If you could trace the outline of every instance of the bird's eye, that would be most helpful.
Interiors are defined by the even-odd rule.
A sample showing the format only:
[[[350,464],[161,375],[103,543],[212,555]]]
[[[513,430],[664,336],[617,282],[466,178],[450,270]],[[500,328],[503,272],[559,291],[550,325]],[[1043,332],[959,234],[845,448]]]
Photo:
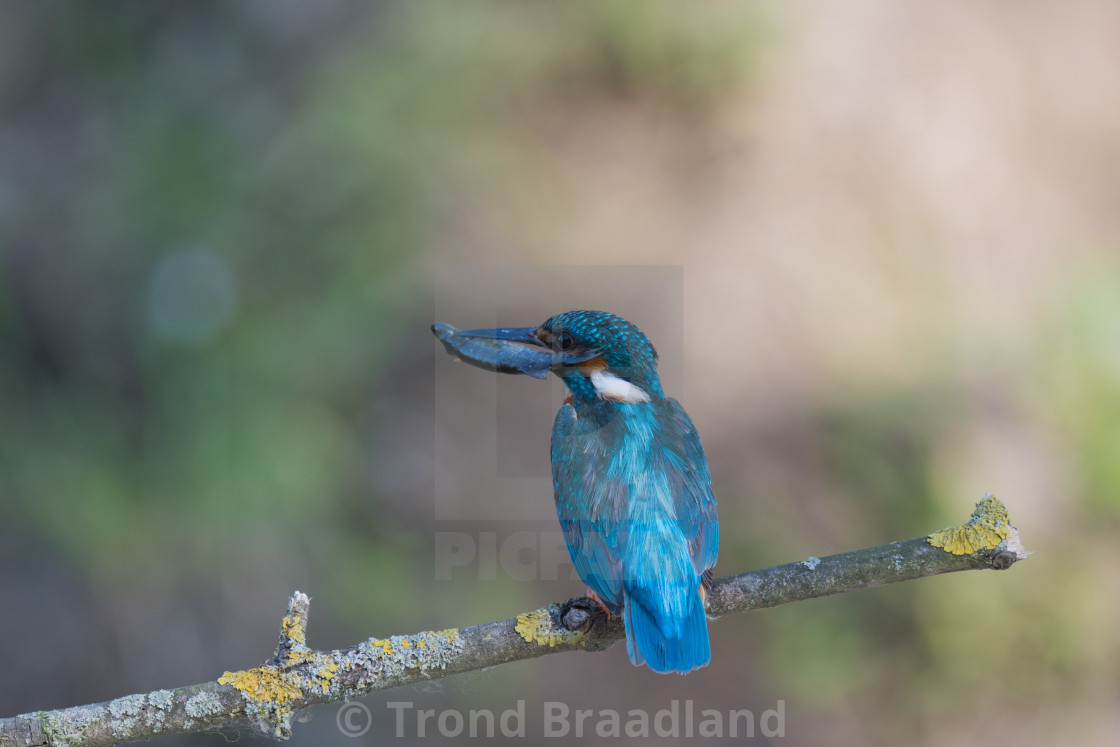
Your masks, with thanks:
[[[573,346],[574,342],[573,338],[568,333],[561,333],[555,337],[555,344],[558,349],[562,351],[568,350]]]

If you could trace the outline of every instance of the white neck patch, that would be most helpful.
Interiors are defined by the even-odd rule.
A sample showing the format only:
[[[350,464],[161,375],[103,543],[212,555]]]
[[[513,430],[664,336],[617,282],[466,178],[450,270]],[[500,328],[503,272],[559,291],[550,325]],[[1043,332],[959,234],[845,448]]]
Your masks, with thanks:
[[[606,370],[600,369],[591,373],[590,380],[598,396],[603,399],[620,402],[633,404],[649,402],[650,398],[649,393],[625,380],[620,378]]]

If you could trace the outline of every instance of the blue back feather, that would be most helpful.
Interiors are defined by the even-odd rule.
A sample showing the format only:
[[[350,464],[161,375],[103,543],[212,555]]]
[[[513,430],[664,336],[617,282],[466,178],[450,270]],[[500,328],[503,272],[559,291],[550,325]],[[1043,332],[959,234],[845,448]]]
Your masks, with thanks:
[[[660,672],[687,672],[709,663],[710,651],[703,602],[698,590],[703,572],[715,565],[718,547],[718,526],[707,461],[694,425],[676,400],[663,397],[655,367],[656,355],[641,331],[625,322],[632,330],[626,338],[630,348],[616,355],[640,366],[621,373],[652,395],[650,401],[634,404],[597,399],[586,380],[573,380],[578,371],[565,377],[575,401],[562,407],[555,420],[552,441],[552,462],[556,503],[561,524],[577,573],[613,613],[623,613],[627,634],[627,649],[632,661]],[[609,364],[612,351],[609,336],[599,336],[598,341]]]

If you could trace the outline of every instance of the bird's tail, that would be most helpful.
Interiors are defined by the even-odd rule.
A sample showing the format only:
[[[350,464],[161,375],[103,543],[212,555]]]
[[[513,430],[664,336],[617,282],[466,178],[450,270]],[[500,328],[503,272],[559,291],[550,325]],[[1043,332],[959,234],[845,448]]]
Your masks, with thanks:
[[[663,673],[675,672],[686,673],[709,664],[711,656],[704,603],[699,591],[700,579],[686,557],[671,565],[688,565],[659,578],[649,578],[624,581],[625,608],[624,613],[628,655],[634,665],[647,664],[652,671]]]

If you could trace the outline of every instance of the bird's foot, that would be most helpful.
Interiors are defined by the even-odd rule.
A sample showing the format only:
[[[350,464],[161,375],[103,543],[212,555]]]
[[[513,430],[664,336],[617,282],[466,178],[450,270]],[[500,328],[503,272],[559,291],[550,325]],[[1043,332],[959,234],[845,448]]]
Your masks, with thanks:
[[[609,621],[613,616],[609,608],[592,589],[588,588],[586,591],[586,597],[600,606],[602,612],[606,614]]]

